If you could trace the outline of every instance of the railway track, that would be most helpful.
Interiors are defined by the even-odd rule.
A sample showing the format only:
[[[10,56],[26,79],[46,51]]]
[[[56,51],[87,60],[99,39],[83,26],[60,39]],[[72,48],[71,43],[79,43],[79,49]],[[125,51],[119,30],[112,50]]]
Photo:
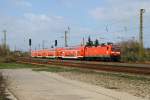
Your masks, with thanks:
[[[105,71],[118,72],[130,73],[139,74],[150,75],[150,65],[148,64],[137,64],[121,63],[117,63],[109,62],[111,63],[105,62],[94,62],[84,61],[80,61],[70,60],[72,61],[66,60],[52,60],[48,59],[32,58],[19,58],[18,61],[21,62],[36,64],[46,64],[57,65],[69,67],[87,68],[88,69],[101,70]]]

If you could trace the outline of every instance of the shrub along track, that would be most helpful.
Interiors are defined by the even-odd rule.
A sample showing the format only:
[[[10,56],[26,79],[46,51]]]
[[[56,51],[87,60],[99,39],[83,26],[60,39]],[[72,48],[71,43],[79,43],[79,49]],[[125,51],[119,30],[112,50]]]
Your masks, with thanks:
[[[87,68],[88,69],[101,70],[105,71],[118,72],[130,73],[139,74],[150,75],[150,67],[149,65],[143,66],[142,65],[138,66],[138,64],[121,64],[123,63],[118,64],[120,63],[116,64],[118,63],[114,64],[116,63],[110,64],[106,64],[108,63],[103,64],[91,62],[91,63],[83,61],[84,62],[80,61],[76,61],[62,60],[53,60],[47,59],[31,58],[20,58],[16,61],[18,62],[25,63],[38,64],[42,65],[41,64],[45,65],[43,64],[57,65],[69,67]]]

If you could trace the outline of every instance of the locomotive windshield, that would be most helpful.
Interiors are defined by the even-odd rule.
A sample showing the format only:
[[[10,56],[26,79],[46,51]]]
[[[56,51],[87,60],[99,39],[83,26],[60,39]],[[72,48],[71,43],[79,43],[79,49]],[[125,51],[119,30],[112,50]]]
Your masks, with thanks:
[[[116,45],[113,45],[112,47],[112,51],[120,52],[121,51],[120,46]]]

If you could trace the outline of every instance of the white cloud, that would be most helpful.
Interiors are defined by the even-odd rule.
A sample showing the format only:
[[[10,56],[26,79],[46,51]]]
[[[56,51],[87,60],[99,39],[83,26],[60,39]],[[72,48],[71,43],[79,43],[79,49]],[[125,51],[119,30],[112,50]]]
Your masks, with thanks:
[[[150,44],[148,42],[149,32],[149,28],[148,28],[150,25],[149,23],[150,19],[150,0],[105,0],[105,1],[104,5],[100,6],[98,6],[92,9],[88,12],[91,17],[92,18],[96,21],[102,22],[102,24],[107,24],[109,28],[109,32],[114,34],[114,31],[116,34],[116,32],[120,34],[120,36],[125,37],[125,38],[130,37],[128,38],[135,36],[137,40],[138,39],[139,33],[139,19],[140,9],[142,8],[146,10],[146,12],[144,14],[144,38],[145,46],[148,47],[149,47]],[[125,33],[124,27],[127,27],[127,31]],[[118,32],[117,32],[118,30],[123,30]],[[114,37],[118,35],[116,35],[111,36]]]
[[[91,15],[94,19],[101,20],[115,20],[126,19],[137,16],[139,14],[139,10],[142,8],[147,9],[145,10],[150,10],[149,4],[150,6],[150,1],[146,0],[124,0],[126,1],[120,0],[106,0],[105,2],[107,3],[103,6],[96,7],[89,11],[90,17]]]
[[[63,5],[67,7],[71,7],[72,6],[72,2],[71,4],[70,0],[58,0],[58,2],[59,2]]]
[[[43,21],[52,22],[53,20],[56,21],[62,21],[65,19],[61,16],[49,16],[45,14],[41,14],[37,15],[32,13],[25,13],[24,16],[27,20],[34,21],[41,21],[45,22]]]
[[[26,48],[27,50],[28,46],[28,38],[30,37],[32,38],[34,42],[33,43],[34,46],[33,47],[37,46],[43,40],[48,40],[49,42],[49,48],[50,46],[50,41],[54,41],[53,40],[58,38],[58,35],[62,35],[58,33],[63,33],[65,28],[66,28],[67,24],[67,23],[63,17],[59,16],[48,15],[44,14],[39,14],[27,13],[22,17],[13,17],[9,16],[9,17],[4,16],[0,16],[3,20],[4,21],[0,21],[0,27],[7,30],[8,32],[8,42],[11,46],[12,49],[16,43],[18,47],[25,49]],[[0,37],[2,35],[1,33]],[[24,38],[26,40],[24,41]]]
[[[28,14],[24,14],[24,19],[28,25],[29,26],[33,27],[35,30],[36,31],[40,32],[44,31],[55,32],[59,31],[63,29],[66,23],[64,18],[60,16],[50,16],[45,14],[41,14],[37,15],[38,14],[26,13]]]
[[[129,27],[133,25],[139,25],[139,18],[139,10],[140,8],[144,8],[146,9],[146,13],[144,13],[144,17],[145,17],[144,21],[145,23],[149,23],[150,17],[150,1],[148,0],[104,0],[105,4],[101,6],[98,6],[92,5],[92,7],[95,6],[95,8],[94,8],[89,11],[87,11],[90,16],[96,21],[96,25],[91,23],[92,27],[87,25],[84,26],[82,21],[81,23],[75,24],[76,21],[80,21],[80,16],[79,19],[74,19],[74,21],[69,21],[74,18],[68,18],[69,22],[64,18],[61,16],[44,14],[44,11],[41,15],[41,12],[30,13],[26,13],[33,11],[24,10],[26,11],[21,13],[21,16],[15,17],[9,16],[5,16],[1,14],[0,15],[1,20],[0,21],[0,25],[1,29],[7,29],[8,33],[8,40],[10,44],[12,44],[13,47],[16,42],[20,48],[27,48],[28,46],[28,42],[27,38],[32,37],[34,46],[36,46],[43,40],[53,41],[55,39],[60,39],[60,37],[64,35],[64,30],[68,27],[68,23],[70,25],[71,29],[70,40],[68,40],[74,43],[80,42],[81,41],[83,36],[88,37],[90,34],[93,38],[104,37],[110,38],[110,40],[115,40],[114,38],[115,36],[113,32],[112,34],[110,31],[123,30],[124,27],[126,22],[124,21],[122,26],[118,25],[119,26],[115,25],[110,26],[111,20],[115,22],[121,20],[127,19],[129,23],[127,29],[128,27],[128,33],[130,33],[129,31]],[[79,7],[76,5],[81,4],[79,5],[84,5],[83,1],[79,0],[58,0],[56,1],[60,1],[56,3],[61,3],[63,6],[68,7]],[[22,7],[26,9],[27,9],[33,6],[32,5],[28,0],[11,0],[12,5],[18,8]],[[109,32],[106,32],[105,27],[106,24],[109,24],[108,26]],[[62,39],[60,44],[63,44],[64,39]],[[26,43],[22,40],[26,37]],[[70,13],[68,12],[60,12],[60,14],[64,13]],[[124,34],[126,38],[128,34]],[[89,6],[89,8],[85,8],[85,9],[89,9],[91,6]],[[82,16],[86,18],[88,16]],[[120,34],[125,33],[124,31]],[[26,47],[23,45],[24,44],[26,44]],[[40,14],[35,14],[35,13],[39,13]],[[111,33],[111,34],[108,35],[108,33]],[[24,15],[22,15],[22,13],[24,13]],[[93,27],[94,25],[94,29],[92,29]],[[138,27],[139,29],[139,26],[135,26]],[[70,11],[72,10],[71,8]],[[134,35],[133,33],[132,36]]]
[[[96,8],[93,10],[89,12],[93,18],[98,19],[104,19],[106,15],[107,16],[109,15],[107,14],[106,13],[104,8],[96,7],[98,8]]]
[[[60,4],[64,6],[64,7],[71,8],[78,5],[83,1],[79,0],[55,0]],[[87,0],[85,0],[85,1],[86,1]]]
[[[26,0],[11,0],[11,2],[18,6],[27,7],[32,7],[32,4]]]

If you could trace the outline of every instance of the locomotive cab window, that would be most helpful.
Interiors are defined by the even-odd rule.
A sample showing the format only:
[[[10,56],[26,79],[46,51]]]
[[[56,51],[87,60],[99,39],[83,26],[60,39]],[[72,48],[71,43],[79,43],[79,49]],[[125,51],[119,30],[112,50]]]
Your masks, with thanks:
[[[115,51],[119,52],[120,51],[120,47],[116,45],[113,45],[112,47],[112,51]]]

